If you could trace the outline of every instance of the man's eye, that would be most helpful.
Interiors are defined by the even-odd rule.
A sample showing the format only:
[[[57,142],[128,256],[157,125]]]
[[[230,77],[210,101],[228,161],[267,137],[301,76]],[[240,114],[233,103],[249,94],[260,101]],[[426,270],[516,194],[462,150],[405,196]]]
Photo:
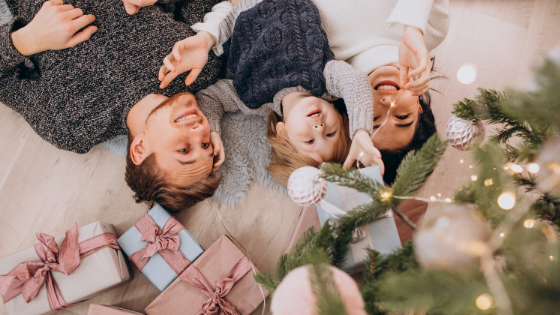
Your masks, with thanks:
[[[202,146],[203,149],[207,149],[210,145],[210,143],[203,143]]]
[[[400,120],[404,120],[408,118],[409,116],[410,115],[407,115],[403,116],[395,116],[396,118]]]
[[[333,137],[336,133],[336,131],[331,133],[326,135],[328,137]]]
[[[305,143],[309,144],[313,144],[314,143],[314,139],[308,141]]]
[[[374,121],[376,121],[382,116],[376,116],[378,117],[374,117]]]
[[[178,152],[182,154],[187,154],[188,153],[188,149],[186,148],[184,148],[178,151]]]

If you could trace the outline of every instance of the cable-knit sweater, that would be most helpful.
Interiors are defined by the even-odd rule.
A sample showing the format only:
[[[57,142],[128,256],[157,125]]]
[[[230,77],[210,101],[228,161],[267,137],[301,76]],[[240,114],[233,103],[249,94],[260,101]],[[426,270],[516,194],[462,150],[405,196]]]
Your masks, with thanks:
[[[420,28],[423,32],[428,51],[435,49],[446,37],[449,26],[449,0],[374,0],[351,1],[329,0],[311,0],[318,8],[320,15],[323,29],[326,33],[332,50],[337,60],[343,60],[348,62],[357,69],[368,73],[381,66],[398,62],[398,50],[402,37],[404,25],[410,25]],[[245,1],[241,1],[234,7],[226,1],[213,8],[213,14],[208,16],[204,23],[193,24],[193,30],[198,31],[203,29],[211,32],[219,41],[214,48],[215,54],[221,54],[223,50],[222,45],[231,35],[235,22],[236,14],[227,15],[228,10],[233,10],[240,12],[247,9]]]
[[[176,3],[179,21],[173,19],[173,14],[166,13],[158,6],[143,7],[136,15],[127,15],[121,0],[64,0],[65,4],[71,4],[89,14],[95,14],[98,31],[88,40],[70,49],[47,51],[28,57],[22,56],[13,46],[10,34],[30,22],[41,7],[43,0],[14,0],[9,3],[19,5],[12,21],[0,27],[0,101],[21,114],[36,132],[44,139],[59,148],[79,153],[86,153],[95,145],[127,132],[126,118],[130,109],[145,96],[152,93],[171,96],[179,92],[187,91],[195,93],[215,82],[221,70],[220,58],[211,56],[203,71],[194,84],[188,87],[184,85],[185,74],[175,80],[164,90],[159,89],[158,71],[165,56],[171,52],[174,43],[194,34],[189,25],[200,21],[216,2],[215,0],[184,0]]]
[[[365,74],[355,70],[344,62],[333,60],[334,55],[329,47],[326,35],[322,29],[318,10],[310,0],[243,0],[227,15],[226,20],[235,18],[236,22],[224,47],[228,58],[228,68],[236,76],[232,83],[246,107],[256,109],[268,103],[278,103],[272,106],[279,106],[283,97],[294,91],[307,91],[316,96],[331,100],[338,98],[344,99],[348,109],[351,137],[358,129],[363,129],[371,133],[373,128],[373,102],[372,89]],[[224,41],[227,37],[222,35],[220,41]]]

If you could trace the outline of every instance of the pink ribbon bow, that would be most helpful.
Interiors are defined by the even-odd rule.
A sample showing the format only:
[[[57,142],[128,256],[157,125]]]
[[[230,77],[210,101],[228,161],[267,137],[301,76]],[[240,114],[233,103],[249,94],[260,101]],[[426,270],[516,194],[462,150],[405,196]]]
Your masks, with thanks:
[[[216,280],[216,288],[214,291],[202,273],[193,265],[192,265],[179,276],[182,280],[195,287],[207,296],[208,300],[202,305],[202,310],[196,315],[217,315],[221,314],[232,315],[240,315],[234,305],[225,299],[235,284],[251,270],[252,264],[245,255],[232,269],[227,277]]]
[[[36,235],[40,243],[34,245],[35,250],[41,261],[42,262],[23,262],[19,264],[6,275],[0,275],[0,294],[6,304],[9,301],[20,294],[23,296],[24,300],[28,303],[36,297],[45,282],[47,286],[47,296],[50,308],[54,311],[63,309],[72,306],[67,304],[53,278],[52,271],[56,271],[68,275],[75,271],[80,265],[80,260],[92,254],[105,247],[110,247],[116,249],[120,249],[116,242],[117,238],[114,233],[106,233],[93,237],[78,244],[78,238],[79,234],[77,224],[66,232],[66,236],[59,249],[54,237],[41,233],[37,233]]]
[[[181,274],[190,265],[190,261],[187,260],[179,250],[180,244],[180,238],[178,233],[185,228],[176,218],[172,217],[167,221],[162,230],[147,213],[143,218],[134,225],[139,230],[142,235],[142,241],[149,243],[146,246],[129,257],[132,262],[141,270],[142,270],[152,256],[159,252],[162,257],[177,274]]]

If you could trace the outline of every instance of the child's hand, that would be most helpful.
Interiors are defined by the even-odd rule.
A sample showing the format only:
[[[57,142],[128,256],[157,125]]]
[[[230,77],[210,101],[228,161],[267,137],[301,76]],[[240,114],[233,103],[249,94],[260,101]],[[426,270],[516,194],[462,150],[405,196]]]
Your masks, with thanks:
[[[213,166],[212,172],[216,171],[222,165],[225,160],[225,153],[223,148],[223,144],[220,136],[218,133],[214,131],[210,133],[210,140],[211,144],[213,147],[214,157],[218,157]]]
[[[176,43],[173,48],[172,52],[163,60],[164,64],[160,69],[158,77],[161,82],[160,87],[162,89],[167,87],[171,81],[175,79],[179,75],[191,70],[184,83],[188,86],[194,82],[204,67],[208,59],[208,54],[210,50],[216,43],[214,36],[207,32],[201,31],[196,35],[185,39]]]
[[[125,6],[125,11],[130,15],[136,14],[142,7],[150,6],[156,3],[158,1],[156,0],[123,0],[124,8]]]
[[[368,132],[362,129],[356,132],[353,138],[349,154],[343,166],[344,169],[348,169],[359,159],[360,164],[366,167],[375,165],[379,165],[381,174],[384,175],[384,164],[381,158],[381,154],[377,148],[375,148]],[[359,155],[363,152],[362,156]]]

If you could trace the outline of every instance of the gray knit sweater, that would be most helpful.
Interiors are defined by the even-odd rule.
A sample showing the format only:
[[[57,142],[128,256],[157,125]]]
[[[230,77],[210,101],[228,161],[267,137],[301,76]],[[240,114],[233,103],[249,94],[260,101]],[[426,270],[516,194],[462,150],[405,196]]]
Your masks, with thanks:
[[[353,71],[350,65],[342,61],[332,60],[326,64],[323,74],[328,93],[323,98],[330,100],[344,97],[345,95],[354,97],[354,103],[359,106],[348,106],[347,110],[350,118],[350,134],[353,135],[358,129],[364,129],[371,132],[373,120],[373,106],[368,104],[364,99],[373,100],[372,92],[366,93],[372,89],[368,81],[365,82],[359,73]],[[267,103],[257,109],[251,109],[246,106],[240,98],[237,93],[232,80],[220,80],[215,84],[197,93],[196,97],[199,108],[204,114],[209,122],[211,130],[221,133],[220,124],[224,112],[234,112],[240,110],[247,115],[267,115],[274,111],[278,115],[282,116],[281,102],[284,97],[290,93],[300,91],[307,91],[301,87],[286,88],[280,91],[275,95],[272,103]]]
[[[0,101],[21,114],[36,132],[44,139],[59,148],[79,153],[86,153],[95,145],[127,132],[126,118],[131,107],[148,94],[154,93],[170,96],[183,91],[197,92],[215,82],[221,70],[221,60],[212,54],[202,73],[193,85],[186,87],[184,83],[185,74],[176,79],[165,90],[160,90],[157,75],[163,59],[172,49],[174,43],[194,34],[189,26],[201,20],[217,1],[213,0],[187,0],[176,2],[177,13],[174,20],[173,14],[166,13],[158,6],[143,7],[137,14],[131,16],[126,13],[121,0],[65,0],[65,4],[71,4],[89,14],[95,14],[98,31],[87,41],[69,49],[43,52],[30,57],[22,56],[12,45],[10,33],[29,23],[41,7],[43,0],[8,1],[13,12],[14,20],[0,27]]]

